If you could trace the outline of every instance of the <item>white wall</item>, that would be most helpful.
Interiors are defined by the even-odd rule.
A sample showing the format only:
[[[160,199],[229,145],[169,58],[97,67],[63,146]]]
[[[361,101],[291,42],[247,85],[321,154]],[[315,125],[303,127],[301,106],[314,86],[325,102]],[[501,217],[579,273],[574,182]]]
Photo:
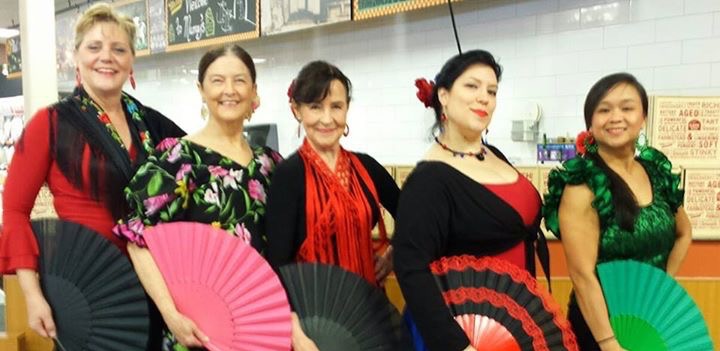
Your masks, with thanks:
[[[490,128],[489,141],[498,146],[513,161],[524,164],[535,163],[535,145],[510,141],[510,120],[521,118],[529,101],[540,103],[544,113],[540,131],[549,136],[574,136],[583,128],[582,107],[587,90],[599,77],[618,71],[627,71],[636,75],[652,95],[720,95],[720,0],[566,0],[500,1],[466,0],[454,6],[463,49],[483,48],[495,54],[505,69],[498,98],[498,106]],[[258,65],[258,87],[263,103],[251,122],[279,124],[280,150],[286,156],[298,145],[297,126],[287,106],[286,91],[289,83],[303,64],[315,59],[325,59],[338,65],[352,80],[354,89],[349,118],[350,135],[342,141],[347,148],[369,153],[385,164],[412,164],[425,152],[433,116],[415,97],[414,79],[420,77],[433,78],[442,65],[456,50],[446,5],[367,21],[339,24],[240,43],[256,58],[266,58],[266,62]],[[137,60],[138,89],[135,93],[144,103],[156,107],[190,131],[200,128],[200,98],[195,88],[196,74],[192,74],[204,49],[142,58]]]

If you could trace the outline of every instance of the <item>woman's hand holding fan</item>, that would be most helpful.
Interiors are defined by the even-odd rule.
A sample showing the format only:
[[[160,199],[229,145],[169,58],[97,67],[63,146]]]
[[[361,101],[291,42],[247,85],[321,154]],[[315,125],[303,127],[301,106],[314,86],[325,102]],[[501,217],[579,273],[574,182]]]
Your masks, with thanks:
[[[210,340],[196,325],[192,320],[177,311],[169,313],[165,320],[168,327],[179,343],[187,347],[202,347]]]
[[[56,338],[56,327],[52,315],[52,311],[47,301],[40,291],[36,294],[26,294],[27,304],[28,323],[31,329],[43,337],[52,338]]]
[[[297,313],[293,312],[292,315],[292,347],[294,351],[319,351],[317,345],[306,335],[302,329]]]

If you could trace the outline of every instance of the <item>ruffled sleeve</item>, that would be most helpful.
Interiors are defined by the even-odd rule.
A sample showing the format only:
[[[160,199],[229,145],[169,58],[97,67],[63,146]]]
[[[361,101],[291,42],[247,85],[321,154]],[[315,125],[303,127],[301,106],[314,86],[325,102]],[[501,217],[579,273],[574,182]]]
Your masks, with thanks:
[[[649,174],[650,178],[657,193],[659,193],[669,205],[673,212],[676,212],[679,207],[683,205],[684,197],[684,190],[680,188],[680,174],[672,174],[672,162],[660,151],[652,147],[648,147],[639,154],[639,161],[646,165],[646,169],[652,174]]]
[[[187,208],[194,186],[192,161],[189,157],[184,143],[175,138],[169,138],[162,141],[157,147],[155,151],[139,169],[125,189],[125,195],[131,210],[128,216],[120,220],[113,230],[115,234],[141,247],[146,247],[143,233],[146,226],[152,226],[160,222],[168,222],[181,217]]]
[[[0,237],[0,273],[12,274],[18,269],[27,269],[38,270],[37,258],[40,252],[30,223],[30,214],[39,190],[46,179],[52,163],[50,140],[51,121],[52,115],[48,108],[43,108],[29,121],[20,139],[16,145],[16,151],[9,166],[8,173],[2,194],[3,218]]]
[[[559,223],[559,207],[563,192],[566,185],[572,185],[587,184],[595,196],[591,206],[597,210],[602,231],[614,220],[614,212],[612,204],[612,196],[609,187],[609,180],[603,171],[595,166],[592,160],[578,156],[563,163],[562,168],[555,169],[550,172],[548,182],[548,192],[544,197],[545,203],[543,207],[543,212],[546,228],[552,232],[556,237],[561,238]]]

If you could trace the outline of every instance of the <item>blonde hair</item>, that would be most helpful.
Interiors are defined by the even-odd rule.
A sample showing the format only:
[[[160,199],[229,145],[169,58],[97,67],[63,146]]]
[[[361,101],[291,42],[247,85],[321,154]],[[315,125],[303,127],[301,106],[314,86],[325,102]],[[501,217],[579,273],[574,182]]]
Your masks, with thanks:
[[[115,23],[127,34],[131,51],[135,56],[135,47],[134,45],[136,32],[136,28],[132,19],[125,15],[118,13],[107,3],[100,2],[93,5],[87,9],[77,21],[75,28],[75,49],[78,49],[86,33],[97,23]]]

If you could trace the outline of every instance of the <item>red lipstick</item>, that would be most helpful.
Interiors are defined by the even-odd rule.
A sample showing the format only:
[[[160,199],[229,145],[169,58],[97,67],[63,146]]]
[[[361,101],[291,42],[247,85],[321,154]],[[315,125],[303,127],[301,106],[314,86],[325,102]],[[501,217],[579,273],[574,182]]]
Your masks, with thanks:
[[[471,111],[477,115],[482,118],[484,118],[488,116],[488,113],[486,111],[479,109],[471,109]]]

